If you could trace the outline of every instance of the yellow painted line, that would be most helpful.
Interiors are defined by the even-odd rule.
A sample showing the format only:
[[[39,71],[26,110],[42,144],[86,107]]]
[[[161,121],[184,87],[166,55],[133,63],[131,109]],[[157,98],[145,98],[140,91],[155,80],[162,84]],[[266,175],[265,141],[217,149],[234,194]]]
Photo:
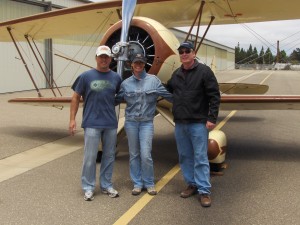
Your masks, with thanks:
[[[0,182],[4,181],[28,171],[44,164],[54,160],[68,154],[78,150],[82,148],[83,142],[83,132],[79,132],[74,136],[69,136],[37,147],[20,153],[0,160]]]
[[[146,193],[146,194],[142,197],[126,212],[113,224],[115,225],[123,225],[128,224],[144,207],[155,197]],[[170,170],[156,185],[156,189],[158,192],[175,176],[180,170],[179,164],[178,164]]]
[[[238,111],[236,110],[232,111],[231,111],[224,120],[223,120],[213,129],[216,130],[220,130],[227,122],[230,118],[234,116],[234,114]]]
[[[147,195],[149,194],[144,194],[137,202],[120,217],[113,225],[123,225],[128,224],[145,206],[156,196]],[[157,181],[156,188],[157,192],[159,192],[176,174],[180,171],[180,167],[178,163],[177,165],[172,168],[158,183]],[[215,128],[215,130],[219,130],[220,129],[227,123],[230,118],[234,116],[234,115],[237,111],[236,110],[230,112],[225,119],[220,122]]]

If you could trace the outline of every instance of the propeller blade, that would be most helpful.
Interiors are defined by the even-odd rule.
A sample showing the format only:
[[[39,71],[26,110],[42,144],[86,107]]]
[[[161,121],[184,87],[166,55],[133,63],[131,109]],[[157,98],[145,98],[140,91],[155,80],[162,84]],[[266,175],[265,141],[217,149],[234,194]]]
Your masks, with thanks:
[[[127,61],[128,59],[127,54],[128,56],[128,49],[126,44],[128,37],[129,29],[130,25],[134,12],[136,5],[136,0],[123,0],[122,5],[122,27],[120,41],[122,47],[123,45],[123,50],[122,54],[120,54],[118,59],[117,70],[118,74],[122,77],[123,75],[124,61]]]
[[[121,51],[119,52],[117,66],[117,72],[123,79],[124,62],[128,60],[128,44],[127,44],[129,29],[136,5],[136,0],[123,0],[122,5],[122,27],[120,40],[119,45],[121,47]],[[116,107],[116,114],[119,122],[120,109],[120,105]]]

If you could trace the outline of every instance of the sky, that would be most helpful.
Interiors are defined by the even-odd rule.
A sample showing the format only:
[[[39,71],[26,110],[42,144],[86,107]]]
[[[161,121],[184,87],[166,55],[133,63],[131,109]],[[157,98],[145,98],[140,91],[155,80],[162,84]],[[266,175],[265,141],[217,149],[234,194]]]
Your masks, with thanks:
[[[245,50],[248,50],[250,43],[254,49],[255,46],[260,53],[261,48],[264,47],[264,52],[269,47],[272,53],[276,56],[277,48],[277,41],[279,41],[279,50],[285,50],[288,55],[297,48],[300,48],[300,20],[288,20],[284,21],[277,21],[254,23],[243,24],[229,25],[212,25],[205,38],[211,41],[216,42],[229,47],[234,48],[238,45]],[[202,36],[206,28],[204,25],[200,30],[199,36]],[[92,0],[98,2],[102,0]],[[187,32],[190,29],[185,29]]]
[[[256,47],[259,53],[263,45],[265,51],[268,46],[273,53],[276,53],[277,41],[279,41],[279,46],[280,50],[285,50],[289,54],[295,49],[300,47],[300,20],[288,20],[284,21],[277,21],[254,23],[243,24],[229,25],[212,25],[206,36],[206,39],[222,44],[229,47],[233,48],[239,44],[240,48],[248,49],[250,44],[254,47]],[[207,27],[204,26],[200,28],[201,36]]]

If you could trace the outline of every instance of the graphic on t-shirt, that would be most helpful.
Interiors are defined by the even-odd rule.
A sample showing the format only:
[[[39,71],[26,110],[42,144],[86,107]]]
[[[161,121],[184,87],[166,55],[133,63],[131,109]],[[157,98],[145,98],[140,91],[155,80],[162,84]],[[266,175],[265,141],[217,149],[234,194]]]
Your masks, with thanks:
[[[110,88],[112,87],[111,83],[109,81],[103,80],[94,80],[96,81],[92,81],[90,85],[91,90],[94,91],[99,92],[105,89]]]

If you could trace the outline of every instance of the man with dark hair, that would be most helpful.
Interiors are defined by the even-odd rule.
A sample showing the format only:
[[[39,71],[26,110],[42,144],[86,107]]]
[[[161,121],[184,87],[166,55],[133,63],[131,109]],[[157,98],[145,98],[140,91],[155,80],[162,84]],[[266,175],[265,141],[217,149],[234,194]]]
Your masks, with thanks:
[[[172,112],[174,117],[175,127],[175,135],[179,157],[179,162],[184,179],[188,186],[187,189],[181,192],[180,196],[184,198],[190,197],[194,194],[199,193],[199,201],[203,207],[207,207],[211,206],[210,189],[211,189],[210,178],[210,171],[207,153],[208,147],[208,132],[215,127],[219,110],[220,98],[220,94],[217,81],[215,75],[209,67],[199,62],[196,58],[196,54],[194,50],[194,45],[189,42],[182,42],[179,47],[178,50],[182,66],[174,71],[171,78],[167,83],[167,88],[173,95],[173,107]]]

